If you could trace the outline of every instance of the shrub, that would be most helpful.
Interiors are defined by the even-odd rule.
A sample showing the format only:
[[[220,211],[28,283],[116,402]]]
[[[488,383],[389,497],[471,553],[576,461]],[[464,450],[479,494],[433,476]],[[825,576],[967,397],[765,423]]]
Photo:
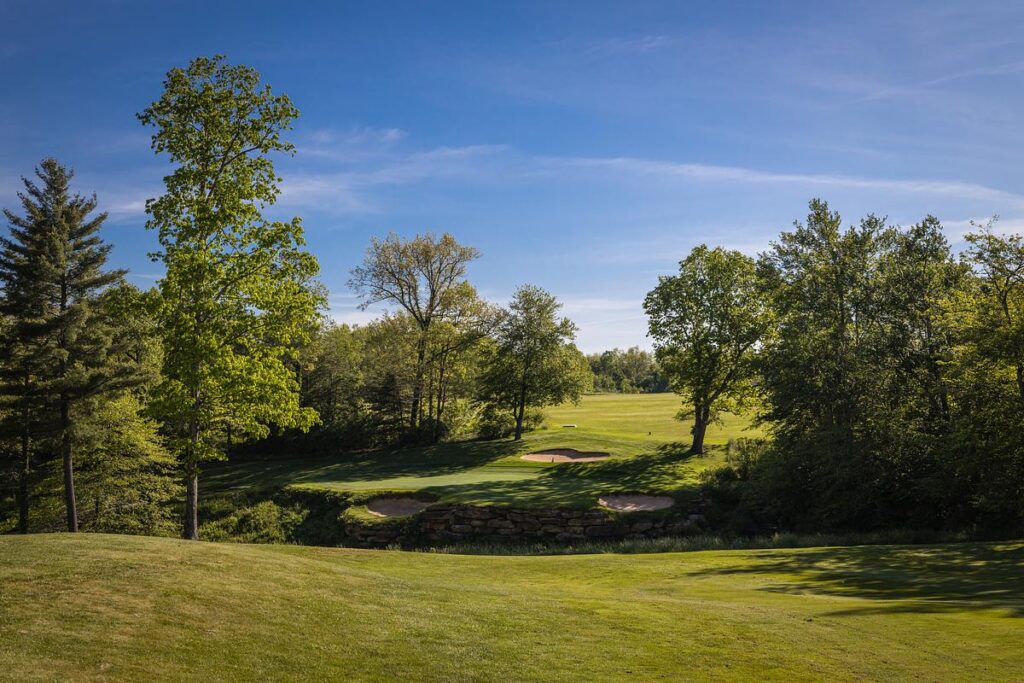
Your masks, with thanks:
[[[292,540],[294,530],[304,521],[309,511],[296,506],[283,508],[269,499],[248,507],[239,508],[227,516],[203,526],[201,533],[206,540],[251,543],[284,543]]]

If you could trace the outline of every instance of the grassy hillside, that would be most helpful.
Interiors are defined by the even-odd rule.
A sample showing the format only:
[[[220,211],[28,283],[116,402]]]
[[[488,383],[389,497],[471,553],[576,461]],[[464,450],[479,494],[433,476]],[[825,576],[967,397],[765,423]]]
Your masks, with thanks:
[[[311,680],[392,681],[853,680],[1018,681],[1024,658],[1024,543],[972,544],[548,557],[487,557],[275,546],[225,545],[139,537],[56,535],[0,538],[0,678],[11,680]]]
[[[680,405],[679,397],[671,394],[643,395],[586,395],[581,404],[549,408],[546,428],[527,434],[519,444],[510,440],[445,444],[432,447],[307,459],[215,465],[203,476],[205,490],[214,493],[244,489],[278,487],[291,484],[342,491],[400,490],[424,491],[450,502],[544,506],[591,506],[600,493],[622,490],[672,492],[694,485],[700,471],[721,461],[721,451],[701,458],[685,458],[689,426],[674,419]],[[521,461],[521,454],[552,448],[610,452],[611,461],[553,465]],[[708,442],[721,444],[733,437],[754,435],[743,418],[729,416],[723,425],[709,432]]]

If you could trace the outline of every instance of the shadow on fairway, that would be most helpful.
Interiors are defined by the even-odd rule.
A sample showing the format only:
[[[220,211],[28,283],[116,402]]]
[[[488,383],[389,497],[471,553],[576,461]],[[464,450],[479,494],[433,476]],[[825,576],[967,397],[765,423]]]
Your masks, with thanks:
[[[520,446],[512,441],[499,441],[451,443],[425,447],[343,454],[309,459],[287,459],[233,463],[219,463],[208,466],[204,472],[203,480],[207,491],[220,492],[233,490],[277,488],[289,484],[310,484],[343,481],[365,481],[410,476],[437,476],[457,473],[483,465],[516,452]]]
[[[809,550],[757,551],[742,555],[743,564],[699,571],[695,575],[738,575],[747,574],[792,575],[786,582],[765,587],[761,590],[790,594],[822,594],[872,600],[877,604],[828,612],[830,616],[903,613],[936,613],[996,609],[1015,617],[1024,617],[1024,542],[999,544],[950,544],[939,546],[874,546],[834,547]]]
[[[611,492],[637,492],[668,493],[677,499],[679,505],[686,505],[697,496],[697,473],[689,471],[691,456],[685,454],[689,444],[668,444],[648,454],[588,463],[565,463],[545,469],[541,475],[527,480],[507,481],[487,481],[428,488],[423,490],[456,502],[481,502],[500,505],[516,505],[528,507],[558,507],[595,508],[598,496]]]

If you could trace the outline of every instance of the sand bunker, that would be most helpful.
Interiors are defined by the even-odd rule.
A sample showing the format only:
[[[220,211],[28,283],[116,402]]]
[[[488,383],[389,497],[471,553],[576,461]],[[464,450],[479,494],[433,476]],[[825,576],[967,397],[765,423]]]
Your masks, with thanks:
[[[600,497],[598,501],[601,506],[621,512],[629,512],[650,511],[664,509],[672,506],[675,502],[671,497],[665,496],[635,495],[624,495],[614,494]]]
[[[366,507],[368,512],[374,515],[382,517],[388,517],[407,516],[415,514],[421,511],[430,505],[430,502],[409,498],[378,498],[367,503]]]
[[[527,461],[557,463],[555,462],[591,462],[609,459],[611,454],[603,452],[583,452],[572,449],[549,449],[523,455],[520,458]]]

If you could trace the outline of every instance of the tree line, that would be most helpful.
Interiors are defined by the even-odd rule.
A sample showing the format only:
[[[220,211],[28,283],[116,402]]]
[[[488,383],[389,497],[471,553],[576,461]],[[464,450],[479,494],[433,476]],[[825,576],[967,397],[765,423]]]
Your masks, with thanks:
[[[11,495],[0,502],[14,509],[17,531],[90,528],[103,531],[167,533],[177,526],[185,538],[198,539],[199,481],[203,465],[223,458],[235,445],[316,427],[343,447],[437,442],[457,434],[522,435],[544,405],[578,397],[593,381],[585,358],[574,346],[575,325],[560,315],[557,299],[538,287],[522,286],[504,308],[484,302],[465,278],[466,267],[479,253],[446,234],[374,240],[349,283],[365,305],[386,304],[391,312],[361,329],[332,324],[324,315],[326,294],[317,281],[318,260],[306,250],[302,220],[272,221],[262,213],[280,194],[272,157],[295,151],[285,137],[299,113],[290,99],[264,84],[255,69],[214,56],[168,71],[161,96],[137,115],[140,123],[152,129],[151,148],[173,164],[161,196],[146,201],[147,228],[156,233],[160,249],[150,255],[165,271],[155,287],[145,292],[125,282],[125,272],[106,266],[110,250],[99,234],[106,217],[96,197],[71,192],[72,171],[54,159],[45,159],[19,193],[20,211],[5,210],[10,232],[0,242],[0,448]]]
[[[657,356],[674,389],[686,396],[694,422],[691,453],[702,453],[704,429],[724,411],[745,411],[755,416],[770,437],[731,444],[727,466],[708,475],[709,492],[722,504],[726,520],[742,529],[870,529],[888,527],[1018,529],[1024,515],[1024,241],[1020,235],[999,235],[989,223],[966,234],[963,252],[954,253],[937,219],[930,216],[907,228],[892,225],[872,214],[847,227],[825,201],[813,200],[806,220],[783,233],[757,258],[721,248],[696,247],[680,264],[678,274],[662,278],[645,300]]]
[[[640,393],[662,393],[670,390],[667,376],[662,371],[654,354],[636,346],[625,349],[614,348],[600,353],[588,354],[587,359],[594,376],[594,389],[600,392]]]

